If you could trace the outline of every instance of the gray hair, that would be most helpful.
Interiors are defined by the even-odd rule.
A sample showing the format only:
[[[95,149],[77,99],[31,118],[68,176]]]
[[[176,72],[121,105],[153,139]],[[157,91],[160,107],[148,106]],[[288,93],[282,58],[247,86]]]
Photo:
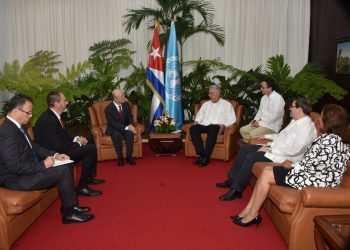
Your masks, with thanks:
[[[221,95],[221,87],[218,85],[214,84],[210,86],[209,89],[210,90],[215,90],[219,92]]]

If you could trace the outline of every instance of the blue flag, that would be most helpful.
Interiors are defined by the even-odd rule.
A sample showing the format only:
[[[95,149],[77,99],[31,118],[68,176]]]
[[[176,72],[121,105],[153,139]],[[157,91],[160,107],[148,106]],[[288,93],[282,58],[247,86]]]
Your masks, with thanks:
[[[176,33],[175,24],[172,20],[170,33],[168,42],[167,47],[166,70],[165,75],[165,103],[166,111],[168,115],[174,118],[177,123],[175,128],[178,130],[182,128],[183,122],[182,98],[182,94],[179,59],[177,45]]]
[[[158,23],[156,23],[154,31],[154,35],[152,44],[152,48],[150,53],[148,65],[146,71],[147,74],[146,79],[146,83],[152,91],[151,98],[151,104],[150,125],[150,130],[153,130],[154,126],[154,120],[158,119],[163,113],[164,99],[165,93],[164,78],[164,74],[162,58],[162,52],[159,39]]]

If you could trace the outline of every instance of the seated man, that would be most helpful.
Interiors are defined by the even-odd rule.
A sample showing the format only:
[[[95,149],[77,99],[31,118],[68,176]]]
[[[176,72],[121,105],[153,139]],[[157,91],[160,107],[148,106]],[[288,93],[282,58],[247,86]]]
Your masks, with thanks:
[[[190,133],[191,137],[196,153],[200,157],[193,163],[199,167],[203,167],[208,164],[217,139],[217,135],[223,133],[226,126],[233,125],[236,121],[236,117],[235,112],[232,105],[227,101],[221,98],[221,88],[216,85],[210,85],[208,95],[210,100],[204,103],[203,104],[197,114],[194,123],[190,128]],[[207,133],[206,144],[204,148],[201,133]]]
[[[83,137],[79,136],[71,137],[65,128],[61,116],[66,109],[68,103],[63,93],[56,91],[51,91],[47,97],[48,109],[40,115],[36,123],[34,129],[36,140],[40,145],[49,149],[65,153],[75,162],[82,161],[82,169],[80,179],[77,188],[77,194],[85,196],[96,196],[102,194],[102,191],[94,190],[88,187],[88,184],[99,184],[105,181],[102,179],[96,179],[92,177],[96,171],[97,159],[97,154],[95,145],[91,144],[86,144],[89,142]]]
[[[280,130],[283,122],[284,112],[285,103],[283,97],[274,90],[274,81],[267,78],[261,82],[261,91],[263,95],[260,104],[258,111],[253,120],[247,125],[240,128],[240,133],[243,139],[250,139],[255,138],[262,137],[266,134],[278,133]]]
[[[116,89],[112,91],[113,101],[105,109],[105,114],[107,121],[106,135],[110,135],[117,153],[118,159],[118,166],[120,167],[124,166],[124,159],[122,149],[122,140],[124,139],[126,146],[126,160],[131,166],[136,165],[136,161],[132,158],[133,151],[134,135],[136,132],[130,106],[128,102],[125,102],[125,96],[123,91],[119,89]]]
[[[55,160],[65,160],[70,158],[64,154],[60,154],[42,147],[30,139],[30,137],[22,126],[28,122],[32,115],[32,98],[21,94],[17,94],[8,102],[8,113],[6,118],[0,128],[0,186],[10,189],[17,190],[39,190],[48,188],[57,185],[62,204],[61,211],[63,215],[62,220],[63,224],[86,222],[94,218],[94,214],[83,214],[91,209],[88,207],[80,207],[77,200],[72,177],[71,168],[70,164],[61,165],[53,167]]]
[[[229,188],[229,191],[218,198],[223,201],[232,200],[235,198],[239,198],[242,196],[242,192],[248,184],[251,177],[252,168],[255,162],[273,162],[282,163],[286,160],[297,161],[301,159],[308,146],[317,138],[317,132],[313,122],[309,116],[312,110],[311,105],[305,97],[297,97],[290,107],[290,109],[292,120],[289,125],[278,134],[273,134],[265,135],[265,138],[273,140],[268,146],[264,146],[248,144],[243,146],[240,150],[234,164],[229,171],[227,180],[221,183],[217,183],[216,186],[222,188]]]

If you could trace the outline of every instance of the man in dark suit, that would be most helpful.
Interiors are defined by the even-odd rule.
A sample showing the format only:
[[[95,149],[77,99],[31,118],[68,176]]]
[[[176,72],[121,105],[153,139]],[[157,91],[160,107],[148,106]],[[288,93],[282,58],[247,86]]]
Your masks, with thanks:
[[[126,160],[131,166],[136,165],[135,161],[132,157],[133,150],[134,134],[136,134],[136,130],[134,126],[134,123],[129,103],[125,101],[125,95],[120,89],[116,89],[112,91],[113,101],[105,108],[105,112],[107,123],[106,134],[111,136],[112,140],[118,156],[118,166],[124,166],[124,161],[122,149],[122,140],[124,139],[126,146]]]
[[[45,189],[57,185],[62,203],[61,211],[63,215],[62,220],[63,224],[86,222],[94,218],[94,214],[83,214],[91,210],[89,207],[79,207],[74,187],[70,165],[66,164],[53,167],[56,160],[68,160],[70,157],[64,154],[60,154],[42,147],[33,141],[31,139],[22,125],[27,124],[32,115],[32,98],[21,94],[17,94],[8,102],[8,113],[6,118],[0,128],[0,186],[10,189],[17,190],[36,190]]]
[[[96,190],[94,190],[88,187],[88,184],[99,184],[105,181],[102,179],[95,179],[92,177],[96,170],[97,160],[97,154],[95,145],[89,144],[86,138],[79,136],[71,137],[64,127],[64,124],[60,115],[66,110],[68,103],[63,93],[56,91],[51,91],[47,97],[48,109],[40,115],[36,123],[34,129],[36,140],[40,145],[49,149],[65,153],[73,160],[76,162],[82,161],[82,169],[80,179],[77,188],[77,194],[85,196],[96,196],[101,194],[103,192]]]

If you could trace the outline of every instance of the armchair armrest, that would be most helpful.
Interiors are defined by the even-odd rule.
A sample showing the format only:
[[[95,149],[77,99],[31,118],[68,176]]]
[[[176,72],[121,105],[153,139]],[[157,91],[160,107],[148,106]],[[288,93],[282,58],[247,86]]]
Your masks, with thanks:
[[[235,125],[233,124],[234,125],[227,126],[224,131],[224,135],[225,137],[231,135],[235,132]]]
[[[323,188],[309,187],[305,188],[301,191],[301,196],[302,202],[305,207],[331,208],[350,208],[350,188]]]
[[[145,129],[143,125],[138,123],[135,123],[135,128],[137,132],[138,133],[142,134],[143,133]]]
[[[193,122],[189,122],[191,123],[187,123],[183,125],[182,130],[187,134],[188,133],[190,128],[193,124]]]

